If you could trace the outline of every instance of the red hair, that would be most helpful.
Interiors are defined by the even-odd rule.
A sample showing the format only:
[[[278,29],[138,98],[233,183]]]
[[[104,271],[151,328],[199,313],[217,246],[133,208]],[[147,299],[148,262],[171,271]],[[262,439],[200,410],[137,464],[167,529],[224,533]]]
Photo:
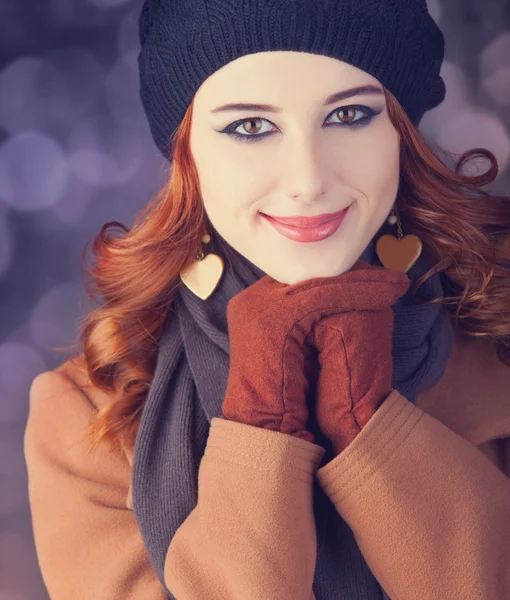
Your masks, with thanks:
[[[118,449],[121,437],[133,444],[154,371],[159,339],[179,281],[179,270],[196,255],[203,234],[211,229],[200,198],[198,177],[189,146],[193,101],[171,141],[172,155],[172,173],[165,185],[139,214],[130,230],[118,221],[106,223],[93,240],[93,262],[87,268],[83,254],[82,263],[91,280],[85,284],[89,299],[99,298],[100,304],[81,318],[78,343],[60,350],[76,349],[82,341],[83,353],[72,356],[71,360],[84,360],[92,384],[111,395],[111,402],[93,416],[85,435],[91,440],[91,449],[103,441],[112,452]],[[422,239],[424,255],[434,267],[414,284],[413,291],[436,272],[443,272],[446,285],[445,298],[428,301],[444,303],[457,328],[471,336],[489,336],[497,343],[499,360],[510,367],[510,198],[489,194],[480,187],[495,180],[498,170],[496,158],[490,151],[478,148],[465,153],[459,158],[454,172],[444,164],[413,125],[393,95],[385,89],[389,117],[400,136],[401,178],[397,201],[404,233],[415,233]],[[491,163],[486,174],[476,176],[461,175],[460,170],[467,161],[476,157],[486,157]],[[121,236],[112,235],[116,228],[121,230]]]

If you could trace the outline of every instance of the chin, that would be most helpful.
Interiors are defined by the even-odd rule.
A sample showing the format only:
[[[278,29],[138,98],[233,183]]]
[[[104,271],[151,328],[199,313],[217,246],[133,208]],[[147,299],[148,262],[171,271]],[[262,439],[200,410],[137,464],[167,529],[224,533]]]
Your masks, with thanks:
[[[311,279],[333,277],[341,275],[350,269],[343,267],[333,267],[329,269],[317,269],[311,268],[307,270],[300,270],[299,272],[293,271],[275,272],[266,271],[272,278],[282,283],[290,285],[295,285]]]

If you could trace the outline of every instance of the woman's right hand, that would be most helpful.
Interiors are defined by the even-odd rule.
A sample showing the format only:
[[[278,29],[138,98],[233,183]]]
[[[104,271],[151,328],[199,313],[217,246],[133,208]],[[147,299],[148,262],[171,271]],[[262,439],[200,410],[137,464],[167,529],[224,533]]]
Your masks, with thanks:
[[[226,392],[222,407],[223,418],[250,425],[281,432],[313,442],[315,437],[306,429],[309,413],[306,400],[309,384],[305,374],[305,362],[314,349],[305,341],[311,330],[313,315],[308,314],[313,303],[312,294],[306,287],[299,293],[301,284],[291,285],[281,283],[267,275],[230,299],[227,308],[227,316],[229,340],[230,366]]]

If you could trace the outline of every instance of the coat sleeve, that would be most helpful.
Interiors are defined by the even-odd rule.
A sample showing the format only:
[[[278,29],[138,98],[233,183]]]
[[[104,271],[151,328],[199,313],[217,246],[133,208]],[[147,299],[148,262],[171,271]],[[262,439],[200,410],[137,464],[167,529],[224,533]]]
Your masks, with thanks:
[[[274,600],[311,600],[316,554],[315,524],[312,507],[312,480],[325,451],[320,446],[286,435],[220,419],[213,419],[206,449],[199,468],[198,503],[172,539],[166,558],[164,573],[166,586],[178,600]],[[24,440],[33,530],[40,569],[51,600],[164,600],[167,595],[151,565],[129,499],[131,469],[127,459],[100,449],[88,454],[86,441],[79,441],[95,408],[89,397],[67,378],[56,371],[49,371],[35,378],[30,391],[30,409]]]
[[[363,430],[345,451],[317,471],[319,483],[330,498],[339,513],[350,526],[369,567],[392,600],[507,600],[510,596],[510,481],[507,470],[501,469],[474,445],[411,403],[394,389]],[[507,444],[499,455],[500,465],[509,458]]]
[[[100,449],[88,455],[86,443],[78,441],[83,434],[89,419],[95,409],[88,397],[65,376],[55,371],[48,371],[35,378],[30,389],[30,409],[24,436],[24,451],[28,474],[28,488],[34,538],[40,570],[51,600],[165,600],[167,595],[150,564],[133,512],[125,505],[130,481],[130,466],[125,457]]]
[[[325,452],[322,447],[292,436],[214,417],[204,455],[199,467],[198,504],[177,532],[170,544],[165,563],[165,582],[179,600],[275,600],[313,600],[312,587],[316,562],[316,531],[313,510],[313,479]]]

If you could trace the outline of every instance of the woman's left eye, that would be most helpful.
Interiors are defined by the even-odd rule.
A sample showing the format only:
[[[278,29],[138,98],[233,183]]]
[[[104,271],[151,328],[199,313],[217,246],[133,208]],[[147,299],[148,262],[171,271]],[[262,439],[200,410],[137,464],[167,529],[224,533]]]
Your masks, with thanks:
[[[326,122],[333,116],[336,116],[341,120],[332,122],[330,126],[354,129],[368,125],[372,119],[382,111],[376,111],[366,106],[358,105],[351,105],[338,108],[328,115]],[[219,133],[224,133],[242,141],[253,141],[274,134],[274,131],[259,132],[252,129],[257,129],[257,124],[264,122],[271,123],[269,120],[257,117],[250,117],[250,118],[239,120],[229,125]],[[363,113],[366,115],[361,118],[356,118],[357,113]],[[246,133],[238,133],[236,130],[240,128]],[[250,131],[244,125],[249,124]]]

